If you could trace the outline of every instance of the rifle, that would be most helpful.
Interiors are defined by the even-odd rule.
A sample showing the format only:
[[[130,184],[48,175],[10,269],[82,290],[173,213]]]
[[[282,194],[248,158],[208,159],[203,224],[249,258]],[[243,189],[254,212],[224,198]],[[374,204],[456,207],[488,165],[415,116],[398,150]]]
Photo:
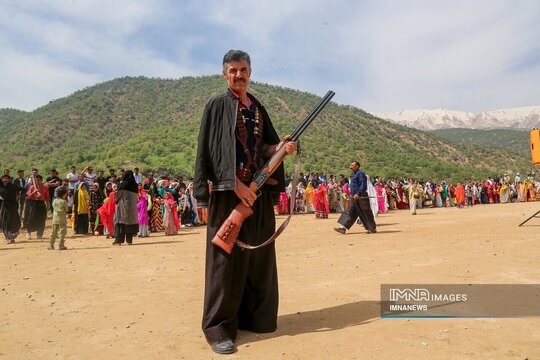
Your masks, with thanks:
[[[248,187],[256,194],[264,184],[279,166],[283,161],[286,155],[285,146],[287,142],[297,142],[299,138],[316,117],[330,101],[335,94],[333,91],[328,91],[316,106],[296,128],[288,141],[282,145],[272,156],[260,170],[256,172],[252,181]],[[245,219],[253,214],[252,209],[240,202],[232,211],[228,218],[224,222],[214,237],[211,242],[225,251],[230,254],[239,234],[242,224]],[[274,240],[284,229],[287,226],[289,218],[278,230],[274,235],[264,243],[255,247],[238,242],[244,248],[252,249],[266,245]]]

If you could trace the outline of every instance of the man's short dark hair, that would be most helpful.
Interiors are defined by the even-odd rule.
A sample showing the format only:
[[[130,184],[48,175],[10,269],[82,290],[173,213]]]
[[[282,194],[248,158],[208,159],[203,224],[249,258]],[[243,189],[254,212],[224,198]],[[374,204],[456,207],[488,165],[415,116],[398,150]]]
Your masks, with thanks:
[[[223,67],[224,67],[229,63],[235,61],[237,61],[246,60],[251,67],[251,63],[249,54],[241,50],[230,50],[224,55],[223,60]]]

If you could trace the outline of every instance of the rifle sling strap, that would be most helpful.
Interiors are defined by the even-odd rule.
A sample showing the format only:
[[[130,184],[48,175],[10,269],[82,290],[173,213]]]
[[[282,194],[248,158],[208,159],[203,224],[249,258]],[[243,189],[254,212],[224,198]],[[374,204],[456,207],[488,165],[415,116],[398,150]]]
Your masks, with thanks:
[[[271,237],[263,243],[255,246],[244,243],[236,239],[236,244],[241,248],[251,250],[263,247],[272,243],[285,229],[288,225],[290,221],[294,207],[296,196],[296,183],[298,176],[298,172],[300,164],[300,149],[298,148],[295,161],[295,165],[294,174],[292,180],[292,188],[291,197],[290,212],[285,220]]]

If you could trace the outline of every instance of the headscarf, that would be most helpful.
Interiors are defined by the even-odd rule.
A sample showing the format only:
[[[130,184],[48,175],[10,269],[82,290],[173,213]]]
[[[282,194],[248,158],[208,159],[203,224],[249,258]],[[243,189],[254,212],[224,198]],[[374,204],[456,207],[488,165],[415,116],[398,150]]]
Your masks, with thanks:
[[[131,192],[138,193],[138,185],[136,181],[133,173],[131,170],[127,170],[124,174],[123,178],[118,187],[118,190],[126,190]]]

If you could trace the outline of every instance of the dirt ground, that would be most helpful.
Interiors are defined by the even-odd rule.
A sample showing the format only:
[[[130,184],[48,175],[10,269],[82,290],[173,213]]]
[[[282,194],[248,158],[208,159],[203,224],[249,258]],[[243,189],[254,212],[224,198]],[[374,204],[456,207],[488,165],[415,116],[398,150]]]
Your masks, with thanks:
[[[113,247],[104,237],[67,236],[68,251],[47,251],[47,241],[27,240],[21,235],[15,245],[0,244],[0,358],[15,359],[371,359],[540,359],[540,318],[432,319],[383,319],[379,318],[380,283],[437,283],[441,284],[486,283],[507,284],[540,283],[540,218],[535,218],[522,228],[516,225],[540,209],[540,202],[479,206],[463,209],[421,209],[416,217],[406,211],[396,211],[377,217],[379,233],[370,236],[356,224],[346,236],[333,232],[338,215],[332,213],[329,220],[316,220],[313,215],[297,215],[277,242],[280,295],[279,328],[275,333],[260,335],[240,331],[237,353],[225,356],[213,354],[205,341],[200,328],[203,292],[205,227],[183,228],[178,236],[169,237],[153,233],[150,238],[136,239],[134,246]]]

